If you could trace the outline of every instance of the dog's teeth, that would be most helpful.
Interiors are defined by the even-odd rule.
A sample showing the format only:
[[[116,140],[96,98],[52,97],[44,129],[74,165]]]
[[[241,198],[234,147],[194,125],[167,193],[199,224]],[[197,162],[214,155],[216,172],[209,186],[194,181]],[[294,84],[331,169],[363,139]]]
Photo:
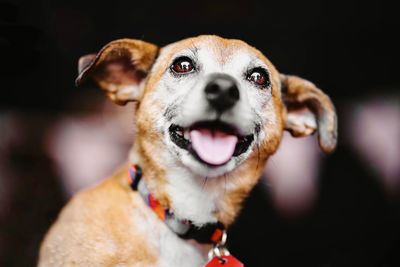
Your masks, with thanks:
[[[176,130],[176,132],[179,136],[183,136],[183,130]]]
[[[190,137],[189,130],[185,130],[184,133],[184,138],[188,140],[190,140]]]

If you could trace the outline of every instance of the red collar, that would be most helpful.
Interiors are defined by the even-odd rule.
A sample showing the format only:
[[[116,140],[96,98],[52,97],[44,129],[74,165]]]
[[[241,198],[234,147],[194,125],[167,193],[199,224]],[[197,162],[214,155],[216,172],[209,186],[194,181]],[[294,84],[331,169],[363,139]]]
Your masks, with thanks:
[[[174,213],[169,209],[162,206],[159,202],[148,190],[142,178],[142,169],[137,165],[132,164],[129,169],[129,183],[132,189],[139,192],[139,193],[147,204],[156,214],[161,220],[165,222],[168,227],[180,237],[184,239],[193,239],[200,243],[207,244],[217,244],[221,242],[225,228],[221,222],[204,224],[201,228],[194,225],[188,220],[181,220],[175,217]]]

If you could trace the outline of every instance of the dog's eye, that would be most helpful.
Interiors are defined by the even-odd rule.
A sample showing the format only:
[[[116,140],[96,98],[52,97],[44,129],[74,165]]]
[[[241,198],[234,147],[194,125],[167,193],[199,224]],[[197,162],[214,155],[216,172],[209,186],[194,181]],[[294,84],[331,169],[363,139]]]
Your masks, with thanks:
[[[269,85],[270,83],[268,74],[267,73],[264,69],[260,68],[255,68],[248,74],[247,79],[252,82],[259,86],[264,87],[270,86]]]
[[[193,71],[194,70],[194,66],[191,59],[187,57],[181,57],[177,59],[176,59],[171,66],[171,69],[176,73],[188,73]]]

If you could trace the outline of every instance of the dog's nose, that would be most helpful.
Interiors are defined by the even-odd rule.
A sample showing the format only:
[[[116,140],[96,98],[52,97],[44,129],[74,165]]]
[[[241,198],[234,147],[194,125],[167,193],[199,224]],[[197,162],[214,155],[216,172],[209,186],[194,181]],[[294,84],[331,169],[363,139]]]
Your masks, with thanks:
[[[227,110],[233,107],[240,98],[240,94],[235,80],[231,76],[224,74],[214,74],[208,83],[205,88],[205,92],[206,98],[211,106],[217,110],[217,111],[222,112]]]

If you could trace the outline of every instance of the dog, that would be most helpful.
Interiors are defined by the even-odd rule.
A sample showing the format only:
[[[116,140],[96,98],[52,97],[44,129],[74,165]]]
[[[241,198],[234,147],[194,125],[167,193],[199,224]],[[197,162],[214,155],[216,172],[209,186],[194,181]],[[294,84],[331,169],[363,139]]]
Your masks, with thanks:
[[[112,176],[94,187],[78,193],[64,208],[46,236],[41,246],[38,266],[220,266],[210,264],[217,257],[221,266],[235,258],[229,254],[225,244],[227,236],[226,231],[240,211],[242,203],[260,177],[267,159],[276,151],[285,130],[297,137],[318,133],[318,142],[323,151],[329,153],[335,149],[337,141],[337,119],[335,109],[329,97],[312,83],[297,76],[281,74],[260,51],[240,40],[226,39],[211,35],[204,35],[179,41],[161,48],[145,41],[130,39],[121,39],[110,42],[97,53],[81,57],[79,61],[79,73],[76,83],[80,85],[89,78],[93,79],[112,101],[121,105],[134,101],[136,137],[127,162]]]

